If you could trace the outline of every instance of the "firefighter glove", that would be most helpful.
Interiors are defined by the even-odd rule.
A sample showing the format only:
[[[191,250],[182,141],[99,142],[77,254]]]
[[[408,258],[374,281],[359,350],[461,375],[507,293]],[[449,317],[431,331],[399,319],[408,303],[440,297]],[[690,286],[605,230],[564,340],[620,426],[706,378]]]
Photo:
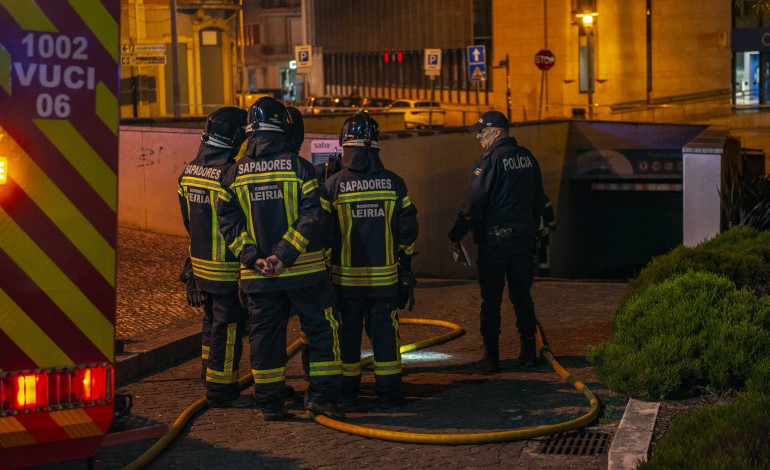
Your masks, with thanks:
[[[398,283],[398,292],[397,305],[398,309],[404,309],[408,305],[409,311],[412,311],[415,303],[414,290],[417,284],[415,279],[410,271],[399,268],[398,273],[399,282]]]
[[[206,293],[198,290],[195,281],[195,279],[191,277],[186,283],[187,299],[189,305],[193,307],[202,307],[206,299]]]

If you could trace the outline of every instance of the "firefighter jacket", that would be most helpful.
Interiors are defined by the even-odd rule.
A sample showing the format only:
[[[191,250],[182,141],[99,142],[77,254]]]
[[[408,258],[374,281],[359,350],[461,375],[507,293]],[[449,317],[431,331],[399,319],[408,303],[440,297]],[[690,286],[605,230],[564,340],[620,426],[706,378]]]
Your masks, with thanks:
[[[228,250],[224,239],[220,233],[217,222],[216,207],[221,198],[230,198],[221,183],[228,169],[233,164],[232,155],[238,150],[224,149],[209,146],[202,142],[196,157],[185,169],[179,177],[178,194],[183,221],[191,240],[189,252],[196,284],[199,290],[212,293],[221,294],[235,291],[237,287],[236,273],[239,264],[237,258]]]
[[[328,178],[326,185],[327,200],[321,200],[325,210],[332,214],[335,233],[331,257],[333,283],[343,286],[373,287],[385,296],[395,295],[398,278],[397,271],[400,257],[411,258],[418,233],[417,210],[411,202],[403,179],[391,171],[385,169],[379,158],[379,149],[367,147],[344,147],[341,170]]]
[[[519,145],[514,137],[504,137],[493,142],[487,151],[474,163],[467,190],[461,205],[461,209],[449,235],[450,241],[459,242],[469,230],[474,229],[474,241],[478,244],[482,239],[482,235],[487,228],[496,227],[508,228],[516,232],[534,234],[539,225],[544,203],[544,195],[542,177],[538,162],[529,150]]]
[[[220,199],[218,211],[220,229],[228,246],[241,262],[241,286],[246,293],[286,290],[314,284],[327,275],[322,252],[320,219],[321,209],[318,182],[311,164],[286,148],[283,135],[277,132],[261,131],[251,135],[244,157],[232,166],[223,180],[229,196]],[[257,258],[266,258],[273,254],[284,263],[284,269],[278,276],[266,277],[253,267]]]

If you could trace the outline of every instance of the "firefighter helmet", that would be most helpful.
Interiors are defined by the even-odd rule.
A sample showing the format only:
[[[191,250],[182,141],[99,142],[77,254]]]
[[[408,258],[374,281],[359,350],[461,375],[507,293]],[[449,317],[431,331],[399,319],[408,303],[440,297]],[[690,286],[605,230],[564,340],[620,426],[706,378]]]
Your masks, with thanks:
[[[290,150],[295,153],[299,153],[299,152],[304,141],[304,122],[300,111],[295,107],[286,107],[291,120],[291,124],[286,132],[286,137]]]
[[[379,125],[367,112],[359,112],[345,120],[340,133],[339,142],[341,146],[352,146],[379,147]]]
[[[245,138],[245,127],[247,119],[247,112],[241,108],[229,106],[218,109],[210,114],[207,118],[204,132],[200,139],[209,146],[224,148],[239,148]]]
[[[258,99],[250,108],[248,114],[248,124],[246,128],[246,133],[251,133],[257,131],[263,131],[286,132],[291,124],[291,119],[284,105],[279,101],[271,97],[264,96]]]

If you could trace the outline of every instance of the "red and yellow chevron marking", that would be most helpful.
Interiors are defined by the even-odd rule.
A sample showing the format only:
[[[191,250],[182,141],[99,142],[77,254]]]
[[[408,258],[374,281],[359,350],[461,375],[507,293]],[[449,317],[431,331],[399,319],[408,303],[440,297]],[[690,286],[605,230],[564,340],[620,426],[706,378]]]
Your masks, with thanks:
[[[0,0],[0,155],[6,159],[7,181],[0,189],[0,371],[10,372],[114,361],[114,346],[117,214],[118,114],[119,0]],[[103,436],[112,420],[112,404],[47,412],[26,412],[0,418],[0,449],[64,440]]]

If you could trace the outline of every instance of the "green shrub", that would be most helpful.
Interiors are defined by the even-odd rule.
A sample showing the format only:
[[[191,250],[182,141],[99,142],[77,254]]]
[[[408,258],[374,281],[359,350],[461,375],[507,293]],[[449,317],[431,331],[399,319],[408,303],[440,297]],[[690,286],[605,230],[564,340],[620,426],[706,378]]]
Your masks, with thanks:
[[[653,285],[627,301],[618,311],[613,323],[614,334],[610,341],[589,349],[588,357],[603,384],[618,393],[647,400],[691,396],[706,388],[719,392],[742,387],[758,361],[770,357],[770,300],[763,298],[759,300],[747,289],[737,290],[734,283],[727,278],[711,273],[689,271]]]
[[[741,394],[732,404],[719,406],[707,406],[695,409],[691,414],[675,419],[654,450],[650,460],[638,466],[638,470],[671,469],[767,469],[770,465],[770,442],[767,437],[770,436],[770,395]]]
[[[621,303],[622,305],[635,295],[652,285],[660,282],[676,274],[684,273],[689,270],[710,272],[724,275],[733,281],[739,288],[770,284],[770,231],[760,230],[748,227],[736,227],[692,248],[678,246],[666,254],[653,258],[637,277],[629,281]]]

